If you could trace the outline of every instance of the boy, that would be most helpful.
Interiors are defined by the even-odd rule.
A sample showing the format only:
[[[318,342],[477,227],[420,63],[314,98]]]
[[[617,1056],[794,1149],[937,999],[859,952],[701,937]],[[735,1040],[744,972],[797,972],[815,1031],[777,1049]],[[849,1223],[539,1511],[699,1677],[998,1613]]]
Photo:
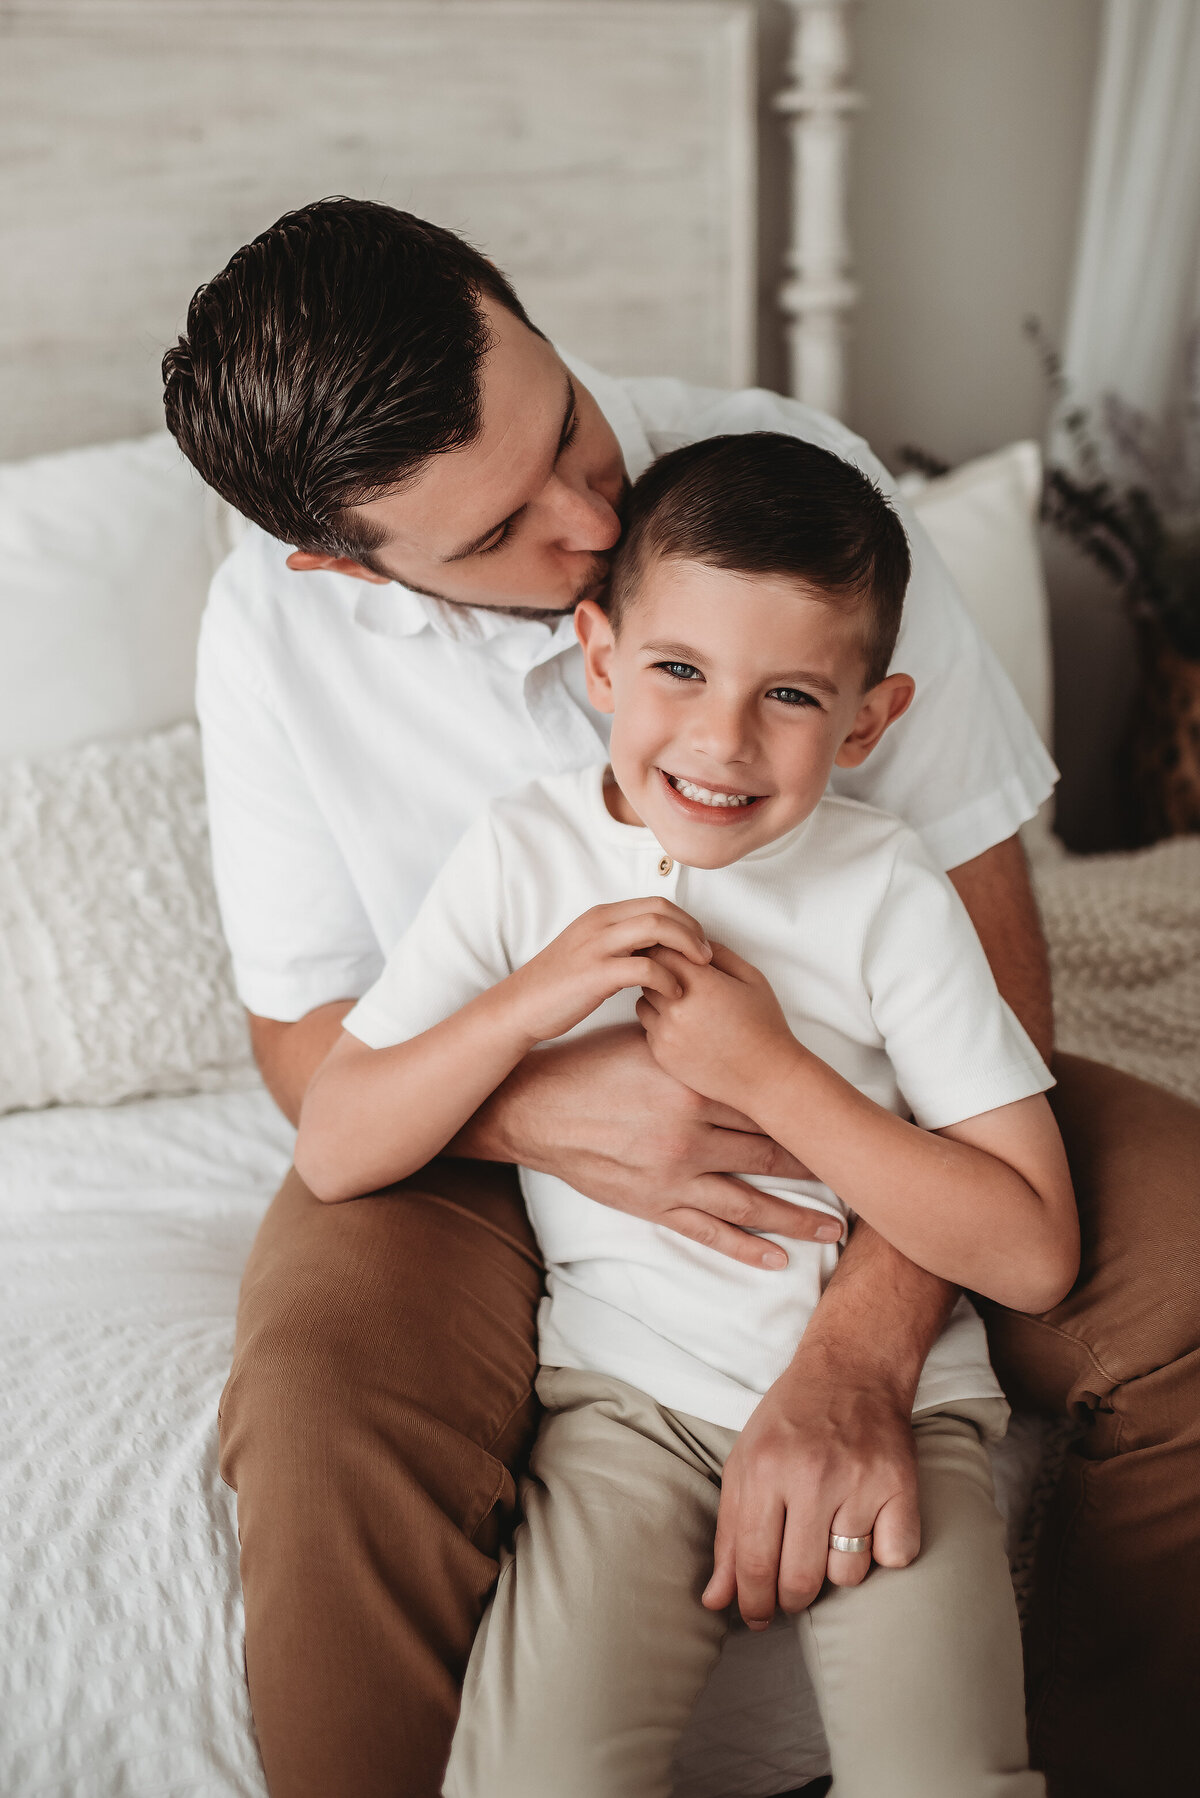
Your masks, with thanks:
[[[883,813],[824,795],[832,765],[858,766],[913,700],[913,681],[889,670],[909,571],[904,533],[880,495],[858,471],[811,444],[766,433],[705,441],[662,458],[634,488],[606,608],[585,600],[575,614],[593,705],[612,714],[611,767],[542,781],[496,804],[470,829],[304,1099],[296,1166],[320,1198],[343,1199],[402,1178],[433,1157],[536,1042],[627,1020],[634,1005],[656,1060],[685,1085],[743,1112],[811,1169],[811,1180],[768,1183],[830,1213],[826,1245],[763,1240],[761,1268],[747,1267],[527,1170],[522,1183],[548,1268],[540,1326],[542,1424],[523,1498],[525,1517],[473,1652],[445,1790],[456,1798],[666,1798],[673,1747],[717,1654],[736,1584],[718,1522],[722,1464],[762,1394],[785,1374],[854,1211],[930,1271],[1019,1308],[1042,1311],[1063,1297],[1077,1272],[1078,1236],[1065,1158],[1043,1094],[1052,1080],[997,990],[966,914],[909,829]],[[1003,1431],[1005,1410],[976,1317],[963,1303],[927,1361],[914,1415],[921,1480],[923,1550],[911,1567],[867,1572],[872,1517],[834,1520],[843,1581],[825,1591],[788,1542],[786,1488],[738,1497],[760,1513],[761,1565],[798,1626],[824,1715],[839,1795],[961,1798],[1042,1792],[1025,1755],[1019,1636],[982,1440]]]

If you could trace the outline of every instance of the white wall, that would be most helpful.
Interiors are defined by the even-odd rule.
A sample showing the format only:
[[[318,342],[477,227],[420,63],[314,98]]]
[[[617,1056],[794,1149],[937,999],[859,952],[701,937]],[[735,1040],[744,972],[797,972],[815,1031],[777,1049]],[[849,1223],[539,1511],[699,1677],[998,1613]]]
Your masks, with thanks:
[[[1061,329],[1073,252],[1100,14],[1097,0],[865,0],[855,11],[857,83],[868,99],[857,133],[851,225],[862,291],[852,351],[852,421],[890,462],[898,444],[915,439],[953,462],[1041,429],[1045,409],[1042,377],[1020,326],[1026,313],[1038,313],[1053,335]]]
[[[852,423],[893,467],[901,444],[914,443],[954,463],[1021,437],[1041,438],[1048,406],[1041,370],[1021,327],[1025,315],[1038,314],[1053,341],[1061,337],[1074,250],[1100,20],[1100,0],[863,0],[855,10],[856,83],[868,101],[856,134],[852,195],[852,236],[862,294],[850,350]],[[1101,848],[1116,840],[1113,760],[1130,688],[1129,637],[1111,589],[1058,542],[1048,546],[1056,664],[1056,751],[1060,765],[1059,826],[1074,848]]]

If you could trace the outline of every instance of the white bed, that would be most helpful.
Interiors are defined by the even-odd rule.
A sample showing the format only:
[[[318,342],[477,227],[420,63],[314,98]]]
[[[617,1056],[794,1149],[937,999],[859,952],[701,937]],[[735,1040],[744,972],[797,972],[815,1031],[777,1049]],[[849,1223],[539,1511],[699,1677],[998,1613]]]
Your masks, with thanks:
[[[5,1569],[5,1700],[0,1731],[0,1789],[10,1798],[123,1798],[204,1793],[209,1798],[262,1798],[265,1789],[254,1741],[244,1678],[234,1499],[217,1474],[217,1401],[229,1365],[239,1276],[259,1218],[288,1166],[292,1133],[263,1090],[249,1090],[14,1113],[0,1120],[0,1356],[5,1369],[0,1424],[8,1449],[0,1468],[0,1559]],[[776,1792],[825,1770],[820,1725],[790,1640],[741,1635],[682,1752],[680,1790],[695,1798]],[[1018,1512],[1037,1464],[1038,1433],[1022,1427],[1007,1447],[1001,1467]]]
[[[213,912],[189,698],[197,613],[230,525],[161,440],[103,445],[158,423],[155,364],[195,282],[282,207],[340,187],[426,205],[494,250],[563,341],[618,373],[660,368],[719,384],[752,375],[757,292],[784,289],[794,372],[807,398],[836,404],[848,286],[841,186],[849,103],[841,0],[794,0],[794,65],[758,71],[751,0],[343,0],[257,0],[234,9],[184,0],[3,0],[0,165],[23,173],[0,189],[0,261],[21,271],[21,292],[0,320],[0,454],[45,458],[0,466],[0,1105],[0,1579],[0,1791],[4,1798],[262,1798],[264,1788],[246,1698],[233,1500],[216,1473],[216,1403],[229,1361],[239,1275],[257,1223],[289,1160],[290,1132],[254,1079]],[[1197,1086],[1194,858],[1112,864],[1107,908],[1080,913],[1080,883],[1043,839],[1044,890],[1058,924],[1060,1004],[1072,1047],[1093,1047],[1189,1091]],[[1046,613],[1031,515],[1037,452],[1020,445],[923,496],[929,522],[1044,731],[1049,731]],[[734,1636],[680,1754],[679,1798],[767,1798],[825,1770],[821,1733],[787,1632]],[[779,153],[771,100],[781,87],[798,154],[796,223],[786,268],[760,268],[754,171]],[[1037,1425],[1021,1422],[999,1460],[1015,1540],[1041,1447]],[[547,110],[545,73],[575,44],[576,91]],[[1155,946],[1132,987],[1119,943]],[[763,5],[767,43],[781,43],[781,7]]]

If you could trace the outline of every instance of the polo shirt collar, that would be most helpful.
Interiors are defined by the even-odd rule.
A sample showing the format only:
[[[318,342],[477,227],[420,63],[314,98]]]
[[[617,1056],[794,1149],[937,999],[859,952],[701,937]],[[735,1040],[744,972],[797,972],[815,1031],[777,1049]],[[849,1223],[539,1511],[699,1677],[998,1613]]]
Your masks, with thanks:
[[[354,619],[359,626],[378,635],[402,638],[414,636],[428,629],[456,642],[484,645],[517,630],[528,631],[531,621],[481,609],[457,605],[415,592],[396,581],[383,586],[363,583],[363,591],[356,596]],[[559,351],[568,369],[591,393],[618,440],[630,480],[636,480],[654,458],[647,435],[623,384],[570,354]],[[567,648],[576,641],[570,617],[547,621],[550,641],[558,648]]]

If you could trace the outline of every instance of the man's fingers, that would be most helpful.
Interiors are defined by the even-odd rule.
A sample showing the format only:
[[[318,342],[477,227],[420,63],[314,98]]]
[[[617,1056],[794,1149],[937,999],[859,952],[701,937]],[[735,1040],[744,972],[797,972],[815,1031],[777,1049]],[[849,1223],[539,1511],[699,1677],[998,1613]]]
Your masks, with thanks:
[[[829,1526],[829,1533],[845,1537],[868,1538],[867,1548],[860,1551],[843,1551],[828,1547],[827,1576],[832,1584],[845,1587],[861,1584],[873,1564],[873,1534],[878,1520],[871,1507],[859,1498],[838,1510]]]
[[[736,1593],[736,1561],[735,1557],[738,1516],[737,1497],[731,1485],[722,1488],[715,1535],[713,1573],[702,1597],[702,1602],[706,1608],[715,1611],[724,1610],[732,1603]]]
[[[837,1241],[843,1226],[827,1213],[808,1209],[754,1188],[734,1176],[723,1173],[700,1177],[692,1183],[697,1190],[696,1204],[740,1228],[781,1235],[800,1241]]]
[[[880,1566],[898,1568],[908,1566],[919,1554],[921,1543],[921,1523],[914,1467],[911,1486],[892,1497],[881,1507],[875,1521],[873,1544],[873,1558]]]
[[[721,1170],[732,1174],[768,1176],[786,1179],[814,1179],[812,1171],[768,1136],[750,1129],[720,1127],[720,1134],[713,1137],[712,1152],[719,1160]]]
[[[683,1236],[732,1259],[748,1265],[778,1271],[787,1265],[787,1256],[777,1245],[725,1222],[708,1211],[680,1205],[659,1215],[655,1221]]]
[[[765,1495],[761,1507],[750,1511],[743,1503],[736,1546],[737,1597],[740,1614],[751,1629],[764,1629],[770,1622],[775,1613],[785,1515],[782,1497],[776,1494]]]
[[[792,1505],[788,1510],[780,1559],[778,1593],[780,1607],[789,1614],[796,1614],[807,1608],[818,1595],[825,1577],[828,1552],[828,1528],[823,1519],[823,1510],[820,1506],[815,1512],[807,1506]]]

